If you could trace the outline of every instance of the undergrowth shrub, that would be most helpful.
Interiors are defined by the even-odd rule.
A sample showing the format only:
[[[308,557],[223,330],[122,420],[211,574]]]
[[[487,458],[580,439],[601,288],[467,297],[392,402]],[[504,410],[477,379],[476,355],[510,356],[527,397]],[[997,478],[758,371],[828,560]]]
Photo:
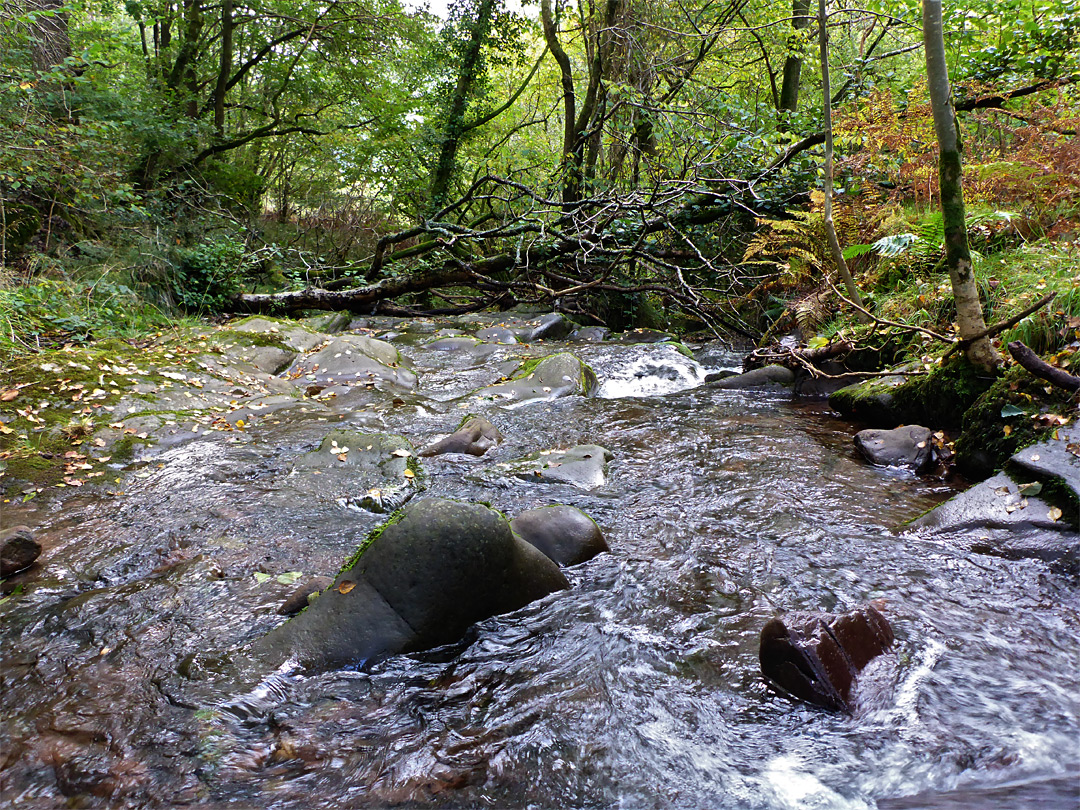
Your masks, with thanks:
[[[174,278],[174,290],[177,302],[186,312],[201,314],[221,311],[229,298],[239,292],[247,263],[244,244],[228,236],[218,236],[197,246],[177,250],[178,262]]]

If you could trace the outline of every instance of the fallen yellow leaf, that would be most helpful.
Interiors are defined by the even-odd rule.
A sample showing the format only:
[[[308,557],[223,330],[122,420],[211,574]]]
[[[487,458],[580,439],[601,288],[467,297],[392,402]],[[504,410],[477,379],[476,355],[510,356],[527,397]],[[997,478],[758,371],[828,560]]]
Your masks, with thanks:
[[[342,594],[346,594],[355,588],[355,583],[351,581],[346,580],[339,583],[338,591]]]

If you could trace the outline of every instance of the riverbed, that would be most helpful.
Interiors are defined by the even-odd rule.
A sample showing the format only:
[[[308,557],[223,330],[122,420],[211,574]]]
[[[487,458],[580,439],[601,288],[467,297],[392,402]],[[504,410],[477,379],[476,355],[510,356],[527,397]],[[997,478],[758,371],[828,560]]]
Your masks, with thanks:
[[[425,345],[438,324],[384,319],[364,328],[399,347],[420,379],[415,392],[374,389],[351,405],[285,409],[229,431],[206,431],[148,447],[120,469],[116,486],[66,490],[3,506],[3,526],[29,524],[46,545],[45,555],[19,592],[0,604],[3,653],[0,749],[4,797],[18,807],[237,807],[836,808],[872,810],[913,794],[1051,785],[1048,808],[1076,808],[1080,723],[1080,589],[1074,576],[1038,559],[1012,560],[975,553],[971,543],[905,532],[902,525],[955,493],[942,480],[869,466],[853,452],[854,426],[835,417],[824,402],[795,401],[788,389],[718,390],[701,385],[707,372],[739,366],[739,354],[718,344],[698,346],[693,360],[668,343],[562,343],[492,345],[480,352],[446,352]],[[236,676],[229,660],[282,620],[277,608],[305,576],[330,575],[384,517],[298,489],[292,464],[335,427],[403,435],[418,448],[447,433],[469,412],[486,415],[506,438],[484,457],[449,455],[423,460],[428,495],[489,503],[509,516],[546,503],[571,503],[597,520],[612,550],[567,571],[572,588],[475,626],[458,644],[383,661],[367,669],[292,675],[255,685]],[[769,618],[790,611],[842,610],[881,599],[898,643],[858,688],[854,713],[836,714],[790,702],[763,682],[757,662],[758,633]],[[522,358],[571,350],[594,368],[599,395],[508,404],[467,398]],[[498,476],[497,464],[536,451],[599,444],[613,453],[604,485],[591,489]],[[229,712],[229,703],[258,689],[262,713],[246,719]]]

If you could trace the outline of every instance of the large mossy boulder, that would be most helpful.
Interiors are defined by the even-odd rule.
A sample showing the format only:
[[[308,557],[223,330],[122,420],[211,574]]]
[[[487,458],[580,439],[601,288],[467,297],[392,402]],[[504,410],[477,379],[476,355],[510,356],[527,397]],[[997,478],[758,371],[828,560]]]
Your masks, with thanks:
[[[917,373],[873,378],[838,390],[829,397],[830,406],[846,417],[866,422],[875,427],[892,428],[902,424],[922,424],[934,427],[958,427],[965,412],[994,382],[995,378],[959,358],[926,374]]]
[[[473,398],[498,402],[519,403],[540,400],[549,400],[572,395],[593,396],[599,388],[595,373],[589,366],[573,354],[564,352],[529,361],[520,365],[508,381],[474,391]]]
[[[1011,368],[974,402],[963,415],[961,432],[955,443],[956,463],[963,474],[971,479],[984,478],[1003,468],[1010,458],[1025,447],[1050,438],[1058,431],[1060,420],[1041,417],[1055,414],[1066,417],[1076,408],[1066,391],[1048,386],[1018,365]]]
[[[402,652],[421,650],[457,641],[471,624],[517,608],[570,585],[553,561],[514,535],[504,515],[483,505],[427,497],[404,508],[368,537],[327,589],[311,602],[308,608],[255,643],[253,653],[272,667],[291,660],[308,669],[360,666]]]

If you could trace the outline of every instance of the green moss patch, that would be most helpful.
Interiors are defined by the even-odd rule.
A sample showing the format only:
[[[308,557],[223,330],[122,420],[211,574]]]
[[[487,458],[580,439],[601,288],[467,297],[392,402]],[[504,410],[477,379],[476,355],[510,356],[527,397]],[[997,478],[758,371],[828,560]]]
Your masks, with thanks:
[[[338,573],[339,575],[354,568],[364,553],[381,535],[387,529],[404,519],[406,511],[402,508],[397,510],[383,523],[371,531],[359,545],[352,555],[347,559]]]

